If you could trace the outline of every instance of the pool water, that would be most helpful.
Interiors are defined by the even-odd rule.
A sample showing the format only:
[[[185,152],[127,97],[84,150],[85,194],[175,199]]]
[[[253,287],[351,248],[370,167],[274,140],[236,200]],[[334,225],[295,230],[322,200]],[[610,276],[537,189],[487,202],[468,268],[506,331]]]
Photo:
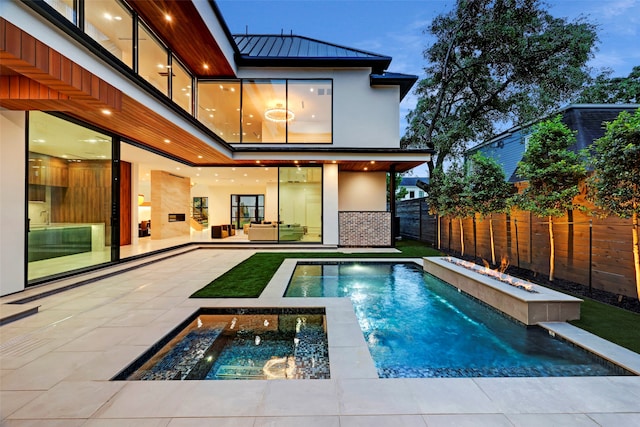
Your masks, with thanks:
[[[325,316],[316,310],[281,313],[291,309],[227,309],[228,313],[208,314],[206,309],[178,328],[161,342],[113,379],[144,380],[217,380],[240,379],[321,379],[330,378]]]
[[[625,375],[624,371],[569,343],[553,338],[542,328],[524,326],[488,307],[424,271],[417,264],[379,263],[298,263],[285,294],[286,297],[350,297],[380,378],[465,377],[513,377]]]

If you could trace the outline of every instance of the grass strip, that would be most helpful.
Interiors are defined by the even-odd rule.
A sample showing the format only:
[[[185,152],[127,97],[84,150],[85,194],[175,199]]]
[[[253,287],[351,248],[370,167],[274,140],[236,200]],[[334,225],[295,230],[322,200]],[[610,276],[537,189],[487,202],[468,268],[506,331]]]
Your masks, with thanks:
[[[593,300],[587,298],[581,297],[584,301],[581,305],[581,320],[568,322],[573,325],[637,353],[640,353],[640,314],[635,313]]]
[[[402,252],[398,253],[352,253],[330,252],[288,252],[284,253],[274,252],[263,252],[257,253],[222,275],[191,295],[192,298],[258,298],[283,261],[288,258],[409,258],[442,255],[437,250],[415,241],[399,241],[396,248]]]

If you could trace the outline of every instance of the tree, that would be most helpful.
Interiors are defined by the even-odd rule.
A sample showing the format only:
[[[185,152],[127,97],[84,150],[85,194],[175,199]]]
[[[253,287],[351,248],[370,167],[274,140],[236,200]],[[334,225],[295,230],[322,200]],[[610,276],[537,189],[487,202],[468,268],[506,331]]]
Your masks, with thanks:
[[[530,137],[528,146],[518,166],[517,172],[519,176],[528,181],[528,185],[518,197],[518,205],[525,210],[529,210],[538,217],[548,218],[548,222],[550,249],[550,265],[549,280],[554,281],[555,247],[553,231],[553,216],[563,216],[569,210],[581,208],[573,203],[573,198],[580,193],[579,186],[580,181],[586,176],[586,169],[582,158],[576,153],[567,149],[576,142],[576,133],[561,122],[561,115],[539,123]]]
[[[599,207],[604,209],[604,214],[613,214],[623,218],[632,218],[632,248],[634,259],[635,277],[638,299],[640,299],[640,256],[638,230],[638,217],[640,213],[640,108],[633,115],[622,111],[615,120],[607,124],[605,135],[594,142],[589,160],[594,169],[594,173],[587,181],[590,188],[589,197]]]
[[[401,200],[406,196],[407,192],[406,188],[401,186],[402,174],[398,173],[395,173],[395,188],[393,192],[395,196],[395,200]],[[391,183],[390,174],[387,174],[386,178],[387,194],[387,202],[389,202],[390,195],[392,192],[390,189]]]
[[[407,117],[409,126],[403,141],[404,146],[427,147],[435,150],[435,154],[428,163],[430,173],[442,166],[447,158],[461,153],[470,141],[490,139],[496,132],[496,127],[511,122],[523,123],[550,112],[575,94],[589,77],[586,63],[596,40],[595,26],[581,19],[570,23],[563,19],[551,17],[540,0],[457,0],[455,9],[434,19],[427,31],[437,40],[423,52],[428,64],[425,69],[427,77],[419,82],[416,89],[418,100],[416,107]]]
[[[464,238],[463,219],[473,214],[473,210],[469,194],[466,175],[464,169],[460,164],[453,163],[443,177],[440,184],[441,186],[438,191],[438,204],[441,215],[448,215],[455,219],[458,219],[460,229],[461,251],[463,257],[465,252]]]
[[[429,208],[429,213],[437,216],[437,248],[440,249],[440,218],[443,214],[444,206],[441,206],[441,201],[443,200],[442,193],[445,177],[444,173],[441,167],[440,167],[432,171],[428,186],[428,190],[426,194],[426,198]]]
[[[609,70],[601,73],[589,84],[584,89],[576,101],[578,103],[640,103],[640,66],[635,66],[630,73],[628,77],[618,77],[610,78],[611,71]]]
[[[513,185],[506,181],[505,174],[501,166],[494,159],[483,156],[479,151],[470,159],[471,163],[470,172],[468,179],[468,189],[472,208],[483,218],[489,217],[490,242],[491,248],[492,264],[496,264],[493,227],[492,218],[493,213],[499,213],[508,212],[510,208],[510,199],[515,189]]]

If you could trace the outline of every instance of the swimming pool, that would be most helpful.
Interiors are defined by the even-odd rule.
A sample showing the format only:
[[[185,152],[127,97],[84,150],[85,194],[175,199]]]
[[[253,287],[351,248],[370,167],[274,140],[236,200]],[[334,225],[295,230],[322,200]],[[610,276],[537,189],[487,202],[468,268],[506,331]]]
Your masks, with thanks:
[[[327,263],[298,263],[285,293],[285,297],[350,297],[380,378],[472,377],[575,376],[625,375],[626,371],[566,342],[553,338],[540,327],[526,327],[517,323],[422,270],[420,266],[410,263],[331,262]]]

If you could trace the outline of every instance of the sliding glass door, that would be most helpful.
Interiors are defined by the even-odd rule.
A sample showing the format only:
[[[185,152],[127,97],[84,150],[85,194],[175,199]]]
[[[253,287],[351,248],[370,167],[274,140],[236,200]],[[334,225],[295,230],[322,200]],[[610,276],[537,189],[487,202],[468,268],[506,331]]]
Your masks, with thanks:
[[[288,241],[322,242],[322,167],[281,167],[279,171],[279,195],[278,199],[279,213],[279,241]]]
[[[232,194],[231,197],[231,223],[238,229],[242,229],[245,224],[250,224],[251,222],[258,223],[264,221],[264,212],[265,200],[263,194],[248,195]]]

